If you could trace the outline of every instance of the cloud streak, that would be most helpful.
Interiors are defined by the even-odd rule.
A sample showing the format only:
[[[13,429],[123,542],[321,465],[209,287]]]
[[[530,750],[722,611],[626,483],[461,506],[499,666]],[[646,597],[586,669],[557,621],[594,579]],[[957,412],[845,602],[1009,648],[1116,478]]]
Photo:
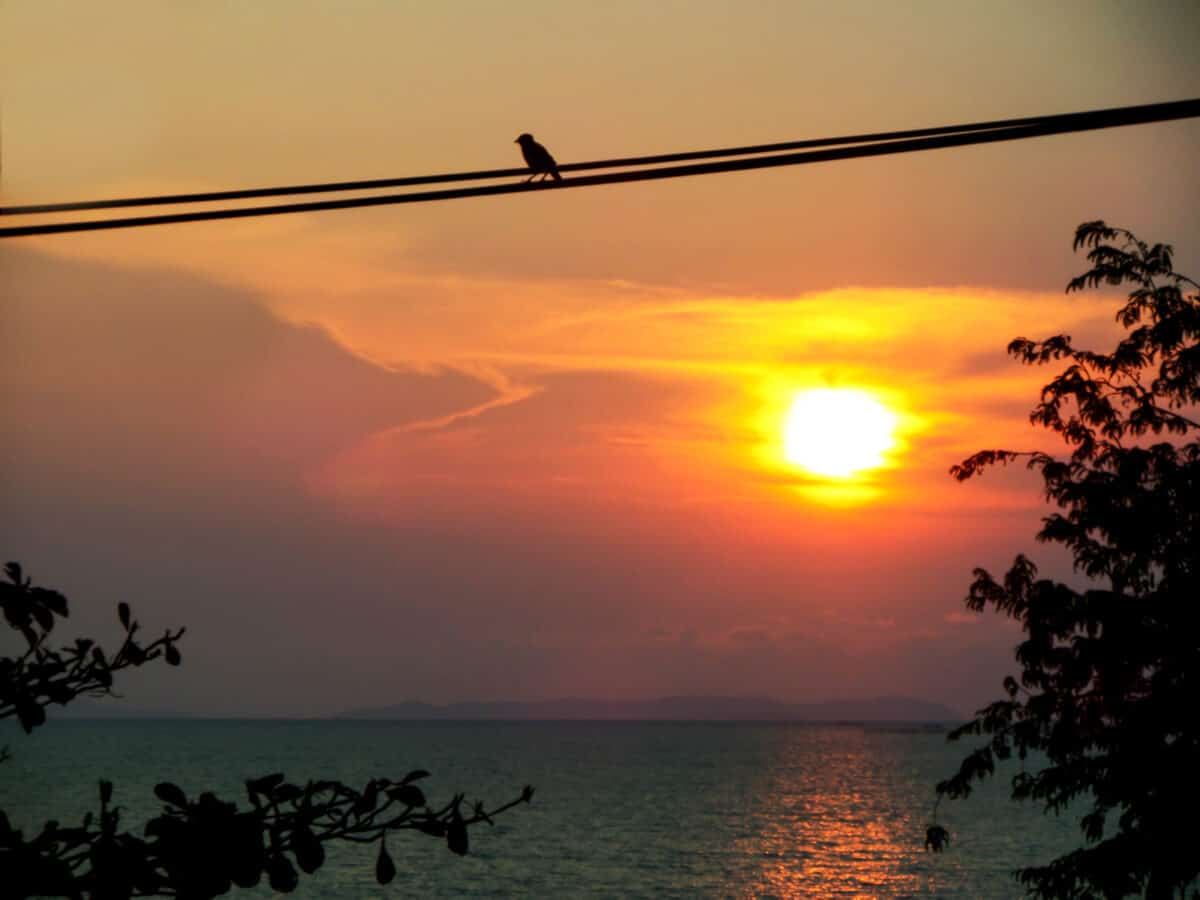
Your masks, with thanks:
[[[958,292],[854,292],[756,301],[651,292],[637,311],[636,286],[532,285],[514,330],[484,321],[461,334],[462,346],[431,340],[417,369],[398,364],[389,336],[421,323],[421,306],[400,308],[376,329],[349,328],[336,316],[277,314],[287,300],[156,267],[119,267],[23,252],[5,255],[5,405],[20,424],[4,447],[5,547],[37,574],[80,599],[79,625],[103,627],[107,605],[133,598],[144,620],[188,625],[193,647],[175,683],[134,688],[145,703],[214,712],[313,712],[415,696],[437,700],[574,693],[619,696],[696,692],[765,693],[810,700],[834,671],[844,692],[883,690],[895,678],[954,705],[975,702],[930,673],[913,675],[912,642],[956,639],[945,611],[956,603],[972,567],[1032,531],[1037,506],[1028,484],[1002,476],[969,495],[944,476],[945,466],[991,422],[1003,438],[1013,427],[985,406],[1022,393],[1025,384],[972,361],[985,342],[953,320],[939,331],[947,302],[991,332],[1020,315],[1029,298]],[[849,507],[815,504],[800,491],[810,480],[770,456],[787,391],[810,381],[871,382],[908,404],[916,422],[903,464],[874,476],[875,503]],[[1012,507],[1009,516],[981,518],[980,503]],[[927,346],[956,348],[952,360],[917,352]],[[474,301],[496,285],[459,285]],[[966,375],[942,385],[943,372],[957,365]],[[395,638],[420,635],[397,656]]]

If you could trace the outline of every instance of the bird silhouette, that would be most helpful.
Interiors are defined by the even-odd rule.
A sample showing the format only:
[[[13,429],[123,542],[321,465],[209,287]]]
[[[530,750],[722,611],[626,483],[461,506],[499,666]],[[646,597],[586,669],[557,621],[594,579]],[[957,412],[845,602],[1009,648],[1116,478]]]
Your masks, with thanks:
[[[557,163],[546,148],[535,140],[531,134],[523,133],[514,141],[520,145],[523,156],[532,173],[527,182],[531,182],[540,175],[544,179],[550,177],[557,181],[563,180],[558,170]]]

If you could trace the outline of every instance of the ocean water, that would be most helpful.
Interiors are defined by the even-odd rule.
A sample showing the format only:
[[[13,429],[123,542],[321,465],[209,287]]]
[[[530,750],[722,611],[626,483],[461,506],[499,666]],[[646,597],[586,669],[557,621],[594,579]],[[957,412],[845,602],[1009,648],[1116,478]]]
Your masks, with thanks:
[[[297,897],[879,897],[1007,898],[1024,896],[1010,871],[1051,857],[1079,843],[1075,822],[1008,801],[1006,772],[965,801],[943,802],[939,819],[953,831],[950,851],[935,856],[922,849],[936,782],[951,773],[966,748],[947,744],[941,732],[902,728],[741,723],[457,722],[130,720],[126,721],[54,721],[28,738],[10,727],[0,733],[14,757],[0,767],[0,802],[15,826],[30,829],[53,817],[68,825],[96,805],[96,780],[111,779],[128,828],[144,821],[160,809],[151,789],[158,780],[174,780],[191,795],[205,789],[244,803],[244,779],[282,770],[293,781],[333,777],[359,786],[372,776],[397,777],[418,766],[434,774],[421,783],[433,804],[460,791],[491,806],[515,798],[526,783],[536,786],[534,802],[471,829],[471,855],[457,858],[438,839],[403,833],[388,839],[399,875],[387,888],[374,883],[374,847],[362,845],[331,846],[327,864],[313,876],[303,877]],[[270,896],[264,887],[241,896]]]

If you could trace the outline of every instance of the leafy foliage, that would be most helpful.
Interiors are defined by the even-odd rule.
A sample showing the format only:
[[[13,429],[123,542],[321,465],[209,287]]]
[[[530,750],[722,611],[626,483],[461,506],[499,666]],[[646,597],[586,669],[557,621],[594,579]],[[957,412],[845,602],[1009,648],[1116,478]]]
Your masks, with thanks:
[[[54,704],[64,705],[80,695],[101,696],[112,693],[113,674],[125,668],[141,666],[162,656],[171,665],[180,665],[181,656],[175,644],[185,631],[169,632],[147,645],[140,645],[135,638],[140,626],[132,617],[129,605],[123,602],[118,605],[118,617],[125,634],[117,653],[108,656],[92,640],[80,639],[65,649],[51,649],[45,643],[57,620],[68,616],[68,602],[58,591],[32,585],[19,564],[11,562],[4,567],[8,582],[0,582],[0,608],[9,627],[21,634],[28,648],[19,657],[0,657],[0,719],[16,716],[27,734],[46,722],[45,707]]]
[[[1038,576],[1034,563],[1020,555],[1002,580],[977,568],[965,605],[974,611],[990,607],[1020,622],[1025,636],[1015,653],[1021,676],[1004,679],[1005,698],[987,706],[948,737],[986,736],[988,740],[964,758],[957,773],[937,786],[938,799],[968,796],[974,783],[993,774],[997,761],[1016,755],[1023,763],[1012,781],[1012,797],[1039,802],[1047,812],[1087,807],[1079,822],[1086,845],[1057,859],[1015,873],[1030,894],[1042,897],[1174,897],[1200,877],[1200,859],[1193,822],[1200,805],[1200,425],[1195,412],[1200,396],[1200,285],[1173,270],[1170,246],[1145,244],[1128,231],[1092,221],[1077,228],[1075,249],[1086,248],[1091,268],[1068,284],[1068,292],[1121,284],[1131,288],[1115,319],[1127,332],[1110,354],[1077,348],[1067,334],[1036,341],[1018,337],[1007,349],[1025,364],[1067,363],[1045,388],[1030,420],[1060,435],[1070,451],[1064,459],[1044,452],[981,451],[950,470],[960,481],[1022,457],[1042,476],[1046,497],[1059,510],[1044,518],[1038,541],[1066,546],[1091,587],[1081,590]],[[933,824],[926,845],[937,851],[949,840],[944,827]],[[1046,760],[1042,768],[1028,772],[1024,766],[1033,752]]]
[[[398,780],[372,778],[360,790],[336,781],[287,782],[281,772],[246,781],[247,807],[220,800],[209,791],[192,798],[178,785],[163,781],[153,789],[164,810],[138,833],[121,830],[121,809],[113,804],[113,784],[100,780],[98,816],[88,811],[77,826],[48,821],[38,834],[26,838],[0,809],[0,893],[5,897],[55,896],[109,898],[172,896],[189,900],[215,897],[236,887],[253,887],[265,877],[273,891],[286,894],[296,889],[301,873],[314,874],[325,861],[325,844],[334,840],[379,844],[375,875],[381,885],[393,881],[397,871],[384,843],[389,832],[412,831],[443,840],[454,854],[465,855],[469,849],[468,828],[532,799],[533,789],[527,786],[517,798],[488,812],[481,803],[466,805],[462,793],[435,809],[417,783],[430,774],[417,768]],[[33,586],[16,563],[10,563],[0,599],[8,625],[23,635],[28,648],[17,658],[0,658],[0,718],[16,716],[27,733],[45,723],[45,706],[66,703],[82,694],[111,694],[114,672],[162,657],[173,666],[181,662],[176,645],[183,628],[142,647],[134,638],[139,626],[125,602],[118,605],[118,617],[126,634],[119,651],[109,656],[87,639],[63,650],[50,649],[45,642],[57,619],[68,616],[67,600],[56,591]]]

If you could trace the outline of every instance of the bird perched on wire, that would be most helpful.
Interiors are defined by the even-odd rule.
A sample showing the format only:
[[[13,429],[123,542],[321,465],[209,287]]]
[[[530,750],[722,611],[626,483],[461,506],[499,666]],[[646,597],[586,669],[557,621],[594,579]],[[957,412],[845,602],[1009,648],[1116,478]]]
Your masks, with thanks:
[[[540,175],[543,179],[550,177],[557,181],[563,180],[558,170],[557,163],[547,149],[533,138],[531,134],[523,133],[514,141],[520,145],[523,156],[532,173],[527,182],[532,181]]]

